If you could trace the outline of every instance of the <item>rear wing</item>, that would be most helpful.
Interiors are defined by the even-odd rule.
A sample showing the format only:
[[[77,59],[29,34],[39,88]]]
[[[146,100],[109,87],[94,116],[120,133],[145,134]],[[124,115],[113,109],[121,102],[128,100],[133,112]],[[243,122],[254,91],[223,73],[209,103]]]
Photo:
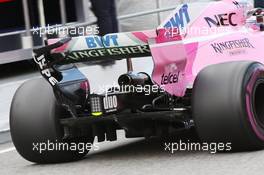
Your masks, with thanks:
[[[53,39],[47,40],[47,46],[39,48],[33,50],[33,57],[42,75],[52,86],[56,86],[58,82],[61,82],[64,76],[62,72],[57,68],[62,65],[73,63],[84,62],[98,62],[108,60],[117,60],[129,58],[151,56],[150,48],[148,43],[150,38],[156,38],[157,34],[156,30],[147,30],[149,31],[123,33],[109,34],[102,37],[94,35],[88,36],[83,36],[71,38],[57,39]]]
[[[161,29],[148,31],[112,34],[101,37],[97,36],[85,36],[74,38],[67,38],[60,40],[56,39],[48,40],[48,46],[34,50],[34,59],[38,66],[43,77],[52,85],[54,90],[57,91],[58,97],[62,99],[63,103],[70,108],[70,105],[67,101],[68,97],[65,94],[61,93],[64,85],[76,82],[86,82],[88,85],[88,80],[83,76],[79,76],[82,74],[75,66],[68,63],[85,62],[90,62],[110,59],[119,60],[125,58],[131,63],[128,58],[150,56],[152,56],[154,64],[152,78],[155,83],[162,86],[161,82],[163,82],[162,78],[165,74],[169,76],[174,75],[176,77],[185,75],[185,67],[187,63],[187,57],[185,48],[183,42],[183,38],[179,32],[178,28],[169,28],[165,29]],[[177,82],[180,88],[175,90],[175,84],[170,83],[164,86],[166,91],[178,96],[183,96],[186,89],[186,81]],[[66,66],[60,66],[65,64],[70,64]],[[133,66],[127,64],[128,68]],[[185,80],[182,76],[180,80]],[[75,78],[72,80],[73,75]]]
[[[105,60],[111,60],[115,59],[117,60],[127,58],[138,57],[151,56],[148,40],[157,36],[156,30],[150,30],[146,31],[109,34],[102,37],[95,35],[61,39],[51,39],[47,41],[47,46],[33,50],[35,57],[38,57],[42,55],[46,55],[46,60],[48,65],[55,64],[64,64],[80,62],[91,62]]]

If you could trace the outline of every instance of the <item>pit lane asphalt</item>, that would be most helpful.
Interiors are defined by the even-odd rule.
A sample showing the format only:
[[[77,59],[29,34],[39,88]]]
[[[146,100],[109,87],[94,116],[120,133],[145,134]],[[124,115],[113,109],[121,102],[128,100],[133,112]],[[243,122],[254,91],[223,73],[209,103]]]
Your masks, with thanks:
[[[118,131],[118,141],[114,142],[104,142],[99,144],[99,151],[92,151],[81,161],[69,163],[48,165],[38,165],[24,160],[16,151],[10,139],[9,133],[0,134],[0,159],[0,175],[19,174],[26,174],[30,175],[37,174],[83,174],[87,175],[118,174],[130,174],[134,175],[141,174],[178,174],[182,175],[199,174],[203,175],[210,174],[226,174],[241,175],[245,174],[262,175],[264,171],[264,151],[236,153],[225,153],[211,154],[206,152],[196,151],[198,152],[178,151],[173,154],[165,150],[164,143],[173,142],[179,142],[179,140],[189,140],[197,143],[197,138],[191,133],[184,133],[172,136],[165,139],[159,139],[157,138],[148,140],[140,139],[125,139],[123,131]],[[20,84],[28,79],[35,78],[39,76],[35,70],[28,69],[21,71],[12,69],[11,67],[4,68],[4,73],[1,74],[0,87],[0,93],[1,105],[8,105],[3,108],[7,108],[15,90]],[[1,118],[8,119],[8,109],[0,108]],[[82,71],[93,76],[96,72],[91,72],[83,66]],[[125,69],[114,70],[116,74],[124,73]],[[19,72],[14,76],[13,71]],[[146,64],[141,62],[141,67]],[[106,70],[111,69],[106,67]]]
[[[148,140],[136,139],[125,139],[123,132],[118,132],[118,141],[114,142],[104,142],[99,145],[100,149],[99,151],[92,151],[81,161],[69,163],[48,165],[40,165],[34,164],[23,159],[18,154],[13,148],[12,143],[7,143],[0,146],[0,175],[19,174],[25,174],[30,175],[41,174],[59,174],[70,175],[75,174],[96,175],[109,174],[120,175],[127,174],[131,175],[162,174],[174,175],[178,174],[182,175],[201,174],[199,175],[214,174],[221,175],[225,174],[240,175],[249,174],[258,175],[262,175],[264,170],[263,162],[264,155],[264,151],[237,153],[224,153],[212,154],[205,152],[181,152],[179,151],[172,154],[164,150],[165,146],[164,145],[165,142],[174,142],[180,139],[188,139],[194,142],[198,140],[190,134],[186,133],[180,136],[176,135],[166,139],[152,139]]]

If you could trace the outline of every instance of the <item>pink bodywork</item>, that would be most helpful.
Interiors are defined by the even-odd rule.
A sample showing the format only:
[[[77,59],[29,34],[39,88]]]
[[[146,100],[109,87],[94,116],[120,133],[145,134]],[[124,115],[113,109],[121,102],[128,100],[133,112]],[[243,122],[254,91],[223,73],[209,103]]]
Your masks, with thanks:
[[[183,39],[175,39],[175,41],[168,40],[168,41],[150,43],[151,52],[153,57],[154,64],[155,64],[152,76],[153,80],[159,85],[163,87],[170,94],[181,97],[185,95],[185,91],[189,86],[191,88],[198,73],[207,66],[224,62],[248,60],[256,61],[264,64],[264,54],[263,49],[264,37],[264,33],[258,30],[254,30],[246,25],[246,12],[252,7],[248,6],[247,7],[233,3],[237,1],[225,0],[218,2],[210,3],[196,18],[191,20],[187,27],[189,28],[198,28],[209,31],[206,33],[193,33],[191,32],[181,33]],[[205,16],[215,20],[214,16],[219,14],[232,14],[228,18],[228,20],[223,21],[226,26],[210,26],[205,19]],[[175,75],[179,74],[177,82],[173,82],[165,85],[161,83],[162,81],[162,75],[168,75],[169,73]],[[229,24],[230,17],[232,25]],[[157,37],[165,37],[160,35]]]
[[[158,29],[146,31],[110,34],[103,37],[108,37],[112,35],[118,35],[118,41],[120,46],[149,45],[153,59],[154,65],[152,76],[153,81],[171,94],[180,97],[184,96],[187,88],[191,88],[198,73],[207,66],[220,63],[234,61],[250,60],[257,61],[264,64],[264,33],[254,28],[247,25],[246,21],[247,19],[246,12],[252,9],[252,5],[245,5],[241,0],[224,0],[216,2],[209,2],[201,4],[183,4],[178,7]],[[74,51],[74,47],[81,50],[90,49],[84,43],[84,38],[77,38],[52,52]],[[173,26],[176,18],[180,18],[182,23],[178,23],[178,26]],[[58,39],[49,40],[49,44],[56,42]],[[117,47],[111,44],[103,47]],[[179,26],[184,30],[179,32]],[[197,32],[192,32],[193,28]]]

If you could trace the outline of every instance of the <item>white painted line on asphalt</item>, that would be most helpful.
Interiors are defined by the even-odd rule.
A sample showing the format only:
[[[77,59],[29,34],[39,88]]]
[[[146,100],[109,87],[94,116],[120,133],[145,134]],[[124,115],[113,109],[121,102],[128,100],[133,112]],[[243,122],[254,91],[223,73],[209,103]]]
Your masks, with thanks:
[[[6,149],[0,150],[0,154],[3,154],[9,152],[15,151],[15,147],[10,147],[12,148],[8,148]]]

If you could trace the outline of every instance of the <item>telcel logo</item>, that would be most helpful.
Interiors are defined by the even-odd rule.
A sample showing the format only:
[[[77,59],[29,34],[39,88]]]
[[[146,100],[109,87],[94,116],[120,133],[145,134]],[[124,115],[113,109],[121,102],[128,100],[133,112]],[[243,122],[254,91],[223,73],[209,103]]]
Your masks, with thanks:
[[[177,71],[179,72],[172,74],[174,73],[170,73],[166,75],[167,74],[163,74],[162,77],[161,81],[161,85],[173,84],[178,82],[179,80],[180,71]]]
[[[117,39],[118,39],[118,35],[107,35],[103,37],[97,36],[95,36],[85,37],[88,48],[95,48],[110,47],[112,45],[117,46],[119,45]]]
[[[185,26],[185,20],[187,24],[190,22],[190,17],[188,11],[188,5],[186,4],[184,4],[181,8],[178,13],[174,14],[176,15],[170,19],[164,26],[164,28],[184,28]]]

